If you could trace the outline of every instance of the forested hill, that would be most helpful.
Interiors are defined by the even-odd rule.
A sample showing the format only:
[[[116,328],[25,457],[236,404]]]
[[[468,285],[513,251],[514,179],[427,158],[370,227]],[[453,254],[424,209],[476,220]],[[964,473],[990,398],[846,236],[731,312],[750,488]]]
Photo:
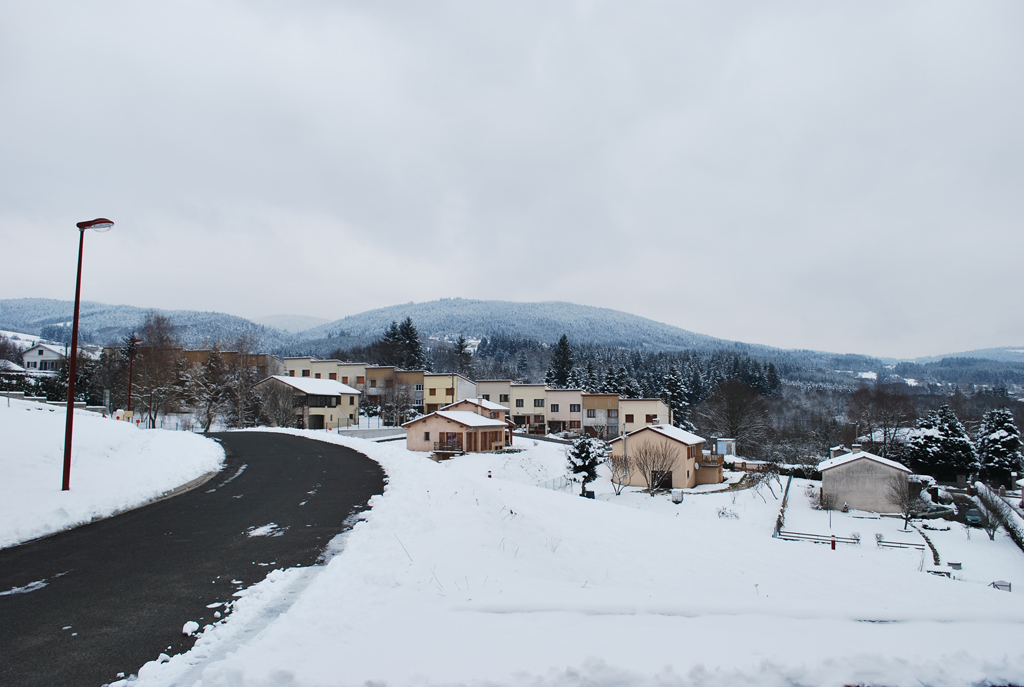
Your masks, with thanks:
[[[379,336],[390,323],[411,317],[421,335],[429,338],[448,339],[462,335],[470,338],[517,337],[553,344],[564,333],[576,344],[593,344],[656,351],[728,349],[746,353],[767,352],[768,347],[722,340],[616,310],[553,301],[530,303],[471,300],[455,298],[419,303],[410,303],[371,310],[301,332],[296,336],[306,341],[340,338],[362,339]]]
[[[85,343],[108,344],[122,338],[140,326],[148,312],[154,311],[169,317],[184,346],[198,347],[207,345],[211,342],[233,342],[245,335],[254,337],[259,348],[266,350],[276,350],[292,342],[292,336],[275,328],[257,324],[247,319],[223,313],[182,310],[157,310],[125,305],[111,305],[83,300],[80,311],[80,335]],[[0,329],[38,335],[57,342],[70,337],[68,326],[73,318],[73,302],[50,299],[27,298],[0,300]]]

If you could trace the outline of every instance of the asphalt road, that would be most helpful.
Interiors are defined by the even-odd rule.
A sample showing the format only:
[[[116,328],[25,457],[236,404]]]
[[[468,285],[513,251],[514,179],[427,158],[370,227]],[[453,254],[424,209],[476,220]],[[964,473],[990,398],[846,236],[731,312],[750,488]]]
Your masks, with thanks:
[[[345,520],[383,490],[384,476],[378,464],[351,449],[283,434],[235,432],[215,435],[228,453],[224,470],[199,488],[112,518],[0,551],[0,686],[100,686],[132,673],[163,652],[172,655],[190,649],[195,640],[182,635],[182,625],[190,620],[213,622],[213,611],[206,605],[231,600],[233,592],[261,581],[270,570],[315,564],[327,543],[346,527]],[[273,523],[284,533],[279,536],[249,536],[246,531]],[[32,592],[3,593],[41,582]]]

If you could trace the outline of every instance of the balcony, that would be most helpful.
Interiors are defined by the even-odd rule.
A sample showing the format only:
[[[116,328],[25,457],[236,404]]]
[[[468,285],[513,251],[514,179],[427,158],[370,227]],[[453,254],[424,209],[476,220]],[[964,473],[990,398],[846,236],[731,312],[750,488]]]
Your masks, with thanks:
[[[435,452],[450,453],[463,453],[463,443],[459,441],[450,442],[446,441],[434,442],[433,449]]]
[[[699,468],[709,468],[722,467],[724,464],[724,456],[721,454],[709,455],[711,454],[705,454],[700,457],[696,461]]]

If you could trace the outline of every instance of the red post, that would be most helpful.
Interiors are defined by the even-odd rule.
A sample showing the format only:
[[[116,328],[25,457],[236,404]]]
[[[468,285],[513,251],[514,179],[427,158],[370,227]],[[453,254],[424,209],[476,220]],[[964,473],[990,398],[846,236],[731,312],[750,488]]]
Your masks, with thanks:
[[[77,345],[80,304],[80,291],[85,228],[79,228],[80,234],[73,323],[71,344],[69,352],[69,365],[68,392],[63,471],[62,491],[70,490],[71,452],[72,442],[77,354]]]
[[[831,535],[831,550],[835,551],[836,547],[836,544],[835,535]]]

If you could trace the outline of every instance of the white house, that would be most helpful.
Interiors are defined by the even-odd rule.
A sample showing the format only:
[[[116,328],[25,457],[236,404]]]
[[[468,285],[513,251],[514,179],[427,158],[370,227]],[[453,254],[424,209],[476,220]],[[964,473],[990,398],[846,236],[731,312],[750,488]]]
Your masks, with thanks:
[[[351,426],[358,426],[360,391],[335,380],[277,375],[263,380],[257,385],[274,384],[288,387],[292,390],[296,419],[300,421],[300,427],[310,429],[344,428]]]
[[[911,471],[900,463],[863,451],[859,451],[833,457],[818,465],[822,475],[822,495],[834,497],[834,507],[841,508],[844,504],[853,509],[881,513],[890,513],[899,512],[898,506],[892,503],[888,495],[889,486],[894,478],[906,480]]]
[[[23,367],[30,372],[58,372],[66,357],[63,349],[55,345],[39,343],[22,352]]]

